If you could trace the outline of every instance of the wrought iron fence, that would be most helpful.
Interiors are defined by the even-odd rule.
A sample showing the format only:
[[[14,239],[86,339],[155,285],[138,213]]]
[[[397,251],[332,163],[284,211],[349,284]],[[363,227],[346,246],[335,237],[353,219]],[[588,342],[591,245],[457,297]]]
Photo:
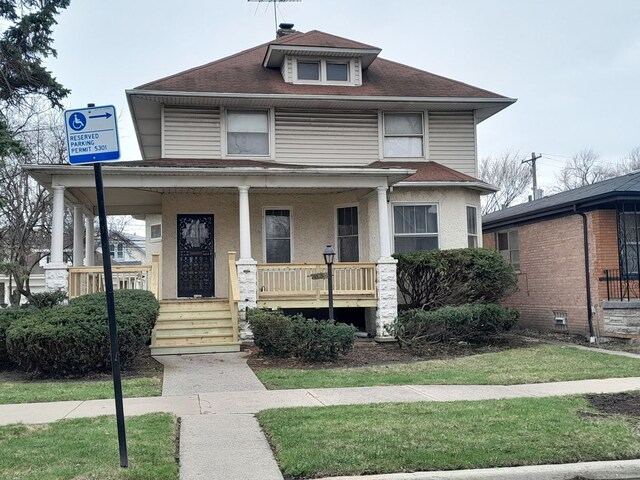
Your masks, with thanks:
[[[620,274],[620,269],[606,269],[604,271],[607,290],[607,300],[623,300],[640,299],[640,283],[638,274]]]

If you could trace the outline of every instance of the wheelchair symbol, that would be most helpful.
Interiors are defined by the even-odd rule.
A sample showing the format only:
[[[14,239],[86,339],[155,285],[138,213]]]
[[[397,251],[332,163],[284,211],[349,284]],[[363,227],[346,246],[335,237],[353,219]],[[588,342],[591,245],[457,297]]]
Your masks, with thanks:
[[[85,128],[86,124],[86,117],[82,113],[76,112],[72,114],[68,121],[69,127],[75,131],[79,131]]]

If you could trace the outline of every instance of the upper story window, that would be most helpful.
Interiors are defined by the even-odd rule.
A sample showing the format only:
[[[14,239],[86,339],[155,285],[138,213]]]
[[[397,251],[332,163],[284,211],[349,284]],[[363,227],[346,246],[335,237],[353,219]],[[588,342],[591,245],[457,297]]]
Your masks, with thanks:
[[[422,113],[386,113],[385,111],[383,120],[384,142],[384,157],[405,158],[417,158],[424,157],[424,125]]]
[[[321,84],[338,85],[342,84],[349,85],[353,84],[351,68],[352,66],[352,61],[327,60],[323,59],[313,60],[297,59],[295,71],[295,83],[306,83]]]
[[[116,243],[110,243],[110,256],[115,260],[123,261],[125,257],[125,252],[124,243],[122,242],[118,242]]]
[[[227,155],[267,156],[270,154],[269,147],[269,118],[268,111],[228,110],[226,116],[227,142]]]

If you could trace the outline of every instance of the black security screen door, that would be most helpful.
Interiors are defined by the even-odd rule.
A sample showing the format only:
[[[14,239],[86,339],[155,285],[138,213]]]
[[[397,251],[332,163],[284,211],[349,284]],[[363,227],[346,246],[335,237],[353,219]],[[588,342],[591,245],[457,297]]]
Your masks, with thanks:
[[[177,264],[178,276],[178,297],[192,297],[196,296],[207,297],[214,297],[214,244],[213,215],[177,215],[177,222],[177,252],[178,260]]]

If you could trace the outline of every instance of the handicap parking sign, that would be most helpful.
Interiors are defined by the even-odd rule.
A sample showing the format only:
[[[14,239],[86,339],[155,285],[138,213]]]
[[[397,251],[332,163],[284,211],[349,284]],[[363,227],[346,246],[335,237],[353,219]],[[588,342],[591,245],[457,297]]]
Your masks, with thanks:
[[[105,161],[116,160],[120,158],[120,153],[115,110],[114,106],[102,106],[64,111],[69,162],[72,164],[93,163]]]

